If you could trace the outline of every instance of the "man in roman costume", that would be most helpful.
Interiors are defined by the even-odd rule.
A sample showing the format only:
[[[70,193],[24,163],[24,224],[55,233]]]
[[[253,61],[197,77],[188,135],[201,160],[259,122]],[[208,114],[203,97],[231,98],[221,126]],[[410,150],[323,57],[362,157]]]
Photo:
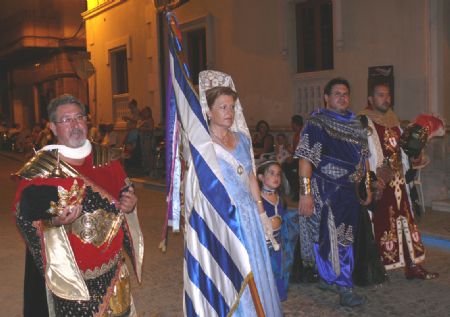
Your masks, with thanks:
[[[124,250],[128,254],[140,282],[144,245],[136,211],[137,199],[134,190],[119,161],[113,159],[111,152],[105,147],[90,143],[87,139],[87,119],[84,105],[72,95],[63,95],[49,102],[48,111],[51,128],[59,144],[46,146],[41,150],[15,174],[20,180],[14,203],[17,225],[23,236],[27,246],[24,299],[24,316],[137,316],[130,292],[129,275],[124,259]],[[41,281],[41,288],[37,287],[36,281]],[[38,299],[43,294],[44,301]]]

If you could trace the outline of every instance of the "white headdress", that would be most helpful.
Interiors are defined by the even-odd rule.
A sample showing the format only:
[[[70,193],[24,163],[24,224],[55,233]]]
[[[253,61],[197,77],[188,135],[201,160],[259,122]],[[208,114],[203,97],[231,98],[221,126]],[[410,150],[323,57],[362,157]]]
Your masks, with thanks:
[[[218,71],[210,70],[206,70],[199,73],[199,92],[200,102],[205,120],[207,120],[207,112],[209,109],[206,98],[205,92],[210,89],[216,87],[229,87],[236,92],[236,90],[232,79],[230,75]],[[244,117],[242,106],[238,97],[235,103],[235,114],[234,121],[230,129],[234,132],[239,132],[243,133],[251,140],[250,133]],[[254,157],[252,148],[250,148],[252,158]]]
[[[216,87],[229,87],[236,92],[236,90],[232,78],[227,74],[218,71],[210,70],[206,70],[199,73],[199,86],[200,102],[202,107],[202,111],[206,120],[206,114],[209,108],[207,102],[205,92],[210,89]],[[231,130],[235,132],[242,132],[249,136],[250,136],[249,131],[243,114],[243,110],[239,98],[235,101],[235,117],[233,125],[231,126]]]

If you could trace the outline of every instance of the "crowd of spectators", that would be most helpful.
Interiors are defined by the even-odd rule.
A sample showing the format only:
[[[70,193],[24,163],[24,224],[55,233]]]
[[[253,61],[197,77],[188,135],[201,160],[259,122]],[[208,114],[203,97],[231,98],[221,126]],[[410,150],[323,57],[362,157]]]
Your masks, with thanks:
[[[114,124],[110,123],[106,123],[94,124],[90,116],[88,114],[88,139],[93,142],[108,146],[112,148],[118,148],[122,150],[122,157],[125,167],[129,170],[137,172],[142,175],[154,175],[154,170],[156,150],[158,145],[154,135],[154,130],[155,126],[151,108],[147,106],[139,110],[136,100],[132,99],[128,104],[129,113],[121,118],[126,122],[125,132],[116,130]],[[24,128],[18,123],[8,124],[4,119],[0,123],[0,150],[13,151],[24,153],[27,157],[31,157],[35,151],[37,151],[46,145],[57,142],[50,128],[47,120],[43,119],[37,123],[30,129]]]
[[[23,127],[17,123],[13,123],[9,125],[4,120],[0,126],[0,135],[1,133],[0,146],[0,150],[16,151],[22,153],[31,154],[35,149],[36,151],[48,144],[52,144],[55,140],[54,136],[50,129],[48,120],[42,119],[41,122],[35,124],[31,130]]]
[[[298,186],[298,159],[293,158],[293,155],[300,139],[300,133],[303,127],[303,118],[299,115],[293,115],[290,122],[291,132],[279,132],[274,135],[272,134],[269,123],[267,121],[261,120],[257,122],[252,139],[255,162],[258,164],[268,160],[276,160],[282,166],[283,174],[283,189],[285,193],[290,195],[293,201],[298,201]]]

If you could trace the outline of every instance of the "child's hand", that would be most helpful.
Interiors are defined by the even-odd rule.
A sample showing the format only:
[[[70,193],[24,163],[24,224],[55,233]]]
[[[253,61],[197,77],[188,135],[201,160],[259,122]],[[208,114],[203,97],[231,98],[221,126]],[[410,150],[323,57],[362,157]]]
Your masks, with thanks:
[[[278,251],[280,248],[280,246],[276,240],[273,235],[273,229],[271,220],[270,220],[265,212],[258,214],[260,215],[260,219],[263,226],[263,228],[265,235],[265,239],[271,242],[272,246],[275,251]]]

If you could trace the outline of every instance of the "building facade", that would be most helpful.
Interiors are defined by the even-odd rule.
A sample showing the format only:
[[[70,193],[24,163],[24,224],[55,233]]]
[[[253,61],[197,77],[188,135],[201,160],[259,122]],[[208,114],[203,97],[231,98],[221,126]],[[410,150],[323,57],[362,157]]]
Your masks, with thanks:
[[[51,99],[62,93],[72,93],[85,102],[88,102],[87,77],[83,78],[83,66],[88,62],[85,49],[84,24],[80,13],[86,10],[85,1],[43,0],[38,1],[27,0],[23,1],[4,1],[0,15],[0,95],[1,113],[4,121],[10,123],[17,123],[24,127],[28,128],[47,116],[46,106]]]
[[[128,112],[127,103],[132,99],[137,100],[139,109],[149,105],[153,111],[153,117],[160,118],[162,106],[161,99],[161,90],[160,69],[158,49],[157,15],[152,1],[138,0],[124,1],[126,0],[93,1],[89,0],[87,10],[82,14],[86,24],[86,37],[87,49],[90,54],[92,62],[95,68],[95,74],[89,81],[90,103],[94,105],[91,112],[97,123],[109,124],[114,123],[117,130],[125,127],[125,122],[121,119]],[[156,123],[161,123],[156,118]]]
[[[323,104],[323,86],[331,77],[342,76],[351,82],[352,107],[355,112],[366,106],[369,71],[388,77],[394,88],[394,107],[401,120],[411,120],[421,113],[435,113],[450,122],[450,93],[446,88],[450,83],[450,53],[449,49],[450,27],[450,2],[442,0],[382,0],[376,1],[344,0],[222,0],[218,1],[190,0],[174,10],[183,36],[185,49],[193,77],[202,69],[216,69],[232,74],[250,127],[254,127],[257,121],[262,119],[268,121],[274,130],[289,130],[290,116],[301,113],[304,117]],[[136,99],[140,107],[151,106],[157,124],[164,124],[165,73],[167,68],[167,37],[164,15],[156,11],[153,1],[137,0],[89,0],[87,10],[82,14],[86,24],[86,45],[96,74],[89,79],[89,103],[98,123],[115,123],[119,129],[125,125],[121,117],[127,113],[126,103],[131,99]],[[450,145],[447,131],[446,137],[433,140],[426,151],[433,163],[422,171],[422,182],[426,204],[430,206],[435,201],[448,199],[450,178]]]

